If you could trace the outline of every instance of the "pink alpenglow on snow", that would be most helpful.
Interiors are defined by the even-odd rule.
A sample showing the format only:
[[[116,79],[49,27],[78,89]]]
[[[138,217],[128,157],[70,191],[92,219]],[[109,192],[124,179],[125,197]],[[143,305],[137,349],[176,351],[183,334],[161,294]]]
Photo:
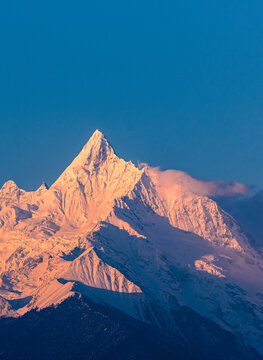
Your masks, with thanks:
[[[181,171],[173,170],[162,171],[147,165],[140,168],[118,157],[109,142],[97,129],[79,154],[49,189],[44,183],[35,191],[27,192],[21,189],[12,181],[7,181],[0,191],[0,311],[2,316],[19,316],[34,308],[41,309],[52,304],[60,303],[77,292],[81,293],[102,304],[108,304],[140,320],[160,326],[168,326],[172,330],[176,328],[175,320],[171,312],[176,299],[177,306],[187,306],[203,316],[210,319],[223,328],[243,338],[245,343],[254,347],[258,352],[263,353],[263,259],[259,249],[254,247],[235,219],[220,207],[215,198],[230,197],[249,194],[249,187],[237,182],[207,181],[195,178]]]

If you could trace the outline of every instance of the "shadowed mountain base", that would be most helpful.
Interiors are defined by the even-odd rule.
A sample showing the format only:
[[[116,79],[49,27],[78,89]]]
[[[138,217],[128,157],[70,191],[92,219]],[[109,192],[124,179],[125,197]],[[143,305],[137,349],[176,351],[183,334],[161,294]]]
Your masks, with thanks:
[[[244,360],[261,359],[254,351],[239,344],[233,335],[218,328],[209,320],[200,322],[199,316],[184,308],[174,314],[178,321],[178,327],[184,329],[182,333],[183,337],[179,338],[166,331],[151,327],[138,321],[115,309],[96,304],[86,298],[77,295],[68,299],[56,307],[50,307],[40,311],[32,311],[19,318],[3,318],[0,322],[0,359],[5,360],[18,359],[16,360],[36,359],[40,360],[80,359],[106,360],[136,359],[141,360],[174,359],[179,360],[218,359]]]

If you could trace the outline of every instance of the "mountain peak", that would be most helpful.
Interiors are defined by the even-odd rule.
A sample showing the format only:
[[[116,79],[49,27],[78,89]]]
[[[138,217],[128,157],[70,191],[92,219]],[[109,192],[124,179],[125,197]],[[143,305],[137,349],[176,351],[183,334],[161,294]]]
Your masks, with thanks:
[[[94,146],[105,147],[105,145],[108,145],[109,147],[109,143],[107,139],[102,132],[97,129],[96,129],[84,147],[84,149],[87,148]]]
[[[15,191],[18,191],[19,189],[16,183],[12,180],[7,180],[9,181],[6,181],[0,190],[1,191],[7,193],[11,193]]]
[[[80,153],[73,162],[74,166],[78,165],[85,166],[90,165],[96,167],[101,163],[105,161],[110,156],[114,155],[114,151],[112,147],[109,143],[106,137],[97,129],[90,138]]]
[[[96,138],[100,137],[101,138],[105,138],[104,134],[98,129],[96,129],[92,135],[90,139],[95,138],[96,136]]]
[[[48,190],[49,188],[50,187],[46,184],[45,180],[40,187],[39,187],[37,191],[39,191]]]

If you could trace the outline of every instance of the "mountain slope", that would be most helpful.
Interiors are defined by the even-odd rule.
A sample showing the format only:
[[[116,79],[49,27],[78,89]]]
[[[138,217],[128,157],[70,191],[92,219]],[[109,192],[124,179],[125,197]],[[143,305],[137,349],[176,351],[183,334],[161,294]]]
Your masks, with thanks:
[[[140,169],[118,157],[104,135],[97,130],[76,158],[49,189],[44,185],[34,192],[26,192],[20,189],[11,181],[5,183],[0,192],[0,290],[2,315],[19,316],[34,308],[42,309],[52,304],[57,304],[79,292],[98,303],[116,308],[143,322],[177,333],[180,320],[176,314],[186,307],[196,319],[208,319],[214,327],[232,333],[242,343],[252,346],[263,354],[263,257],[252,245],[236,220],[219,206],[216,201],[204,194],[196,192],[185,183],[176,179],[167,181],[167,173],[145,166]]]
[[[113,308],[99,305],[86,298],[76,296],[67,300],[55,308],[50,307],[39,312],[33,311],[18,319],[9,318],[0,320],[0,332],[1,336],[0,355],[1,359],[72,359],[129,359],[152,360],[156,359],[199,360],[213,359],[218,360],[224,359],[229,360],[258,360],[263,359],[250,348],[244,347],[233,335],[222,330],[211,322],[196,316],[187,309],[182,309],[176,314],[181,334],[174,334],[142,323]]]
[[[113,309],[99,306],[89,301],[76,298],[67,300],[56,308],[48,308],[39,312],[33,311],[18,319],[6,319],[0,320],[0,332],[1,336],[0,349],[0,359],[7,359],[57,359],[125,359],[174,359],[195,359],[180,343],[176,338],[172,337],[174,341],[172,352],[168,351],[171,346],[161,339],[158,332]]]

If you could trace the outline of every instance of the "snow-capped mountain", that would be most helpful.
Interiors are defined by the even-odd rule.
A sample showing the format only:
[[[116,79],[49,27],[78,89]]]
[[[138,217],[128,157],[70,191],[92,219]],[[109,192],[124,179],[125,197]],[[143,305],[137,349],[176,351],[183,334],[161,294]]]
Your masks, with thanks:
[[[6,182],[0,191],[0,309],[2,316],[20,316],[34,308],[42,309],[50,305],[59,303],[78,292],[100,304],[112,306],[141,321],[177,333],[181,331],[176,314],[180,308],[187,309],[202,319],[207,319],[220,328],[233,334],[243,343],[253,347],[263,355],[263,260],[261,252],[254,248],[236,220],[219,206],[203,188],[196,191],[191,184],[196,180],[179,172],[175,173],[164,172],[146,165],[139,169],[132,163],[119,158],[103,134],[96,130],[81,152],[50,188],[44,184],[35,192],[27,192],[21,189],[12,181]]]

